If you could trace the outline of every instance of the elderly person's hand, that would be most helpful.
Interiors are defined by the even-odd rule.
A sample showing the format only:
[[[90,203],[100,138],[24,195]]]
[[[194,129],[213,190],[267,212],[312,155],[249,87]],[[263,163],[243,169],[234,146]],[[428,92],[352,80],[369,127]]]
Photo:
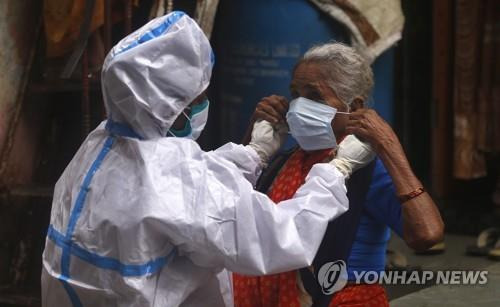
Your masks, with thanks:
[[[386,121],[383,120],[374,110],[361,108],[350,114],[346,127],[346,133],[357,135],[360,139],[369,142],[376,153],[379,154],[383,148],[387,148],[391,146],[399,146],[399,142],[397,137],[393,130]]]
[[[264,120],[270,123],[277,129],[283,132],[284,127],[281,125],[285,125],[286,121],[286,114],[288,110],[289,105],[287,100],[284,96],[272,95],[267,97],[262,98],[260,102],[257,105],[249,126],[242,141],[242,144],[249,144],[252,137],[252,133],[255,123],[261,120]]]
[[[262,98],[260,102],[257,105],[253,117],[254,121],[261,120],[266,120],[272,124],[276,124],[280,122],[286,122],[286,115],[289,106],[286,98],[282,96],[274,95]]]
[[[402,203],[403,232],[403,236],[408,245],[417,250],[424,250],[443,239],[444,225],[437,208],[432,199],[425,191],[422,184],[414,174],[407,159],[403,149],[394,131],[374,110],[366,109],[360,109],[350,114],[346,129],[346,133],[351,133],[364,140],[370,143],[391,176],[397,193]]]

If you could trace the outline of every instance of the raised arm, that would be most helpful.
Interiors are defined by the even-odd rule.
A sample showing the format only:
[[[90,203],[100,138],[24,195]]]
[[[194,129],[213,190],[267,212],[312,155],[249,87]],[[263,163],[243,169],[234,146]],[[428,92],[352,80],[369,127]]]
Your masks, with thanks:
[[[368,109],[362,109],[352,112],[345,132],[354,134],[370,143],[392,178],[395,188],[397,194],[402,200],[403,238],[410,247],[416,250],[424,250],[439,242],[443,239],[444,231],[444,224],[442,220],[438,209],[430,195],[423,190],[423,185],[413,172],[402,147],[396,135],[392,129],[374,110]]]
[[[285,123],[286,119],[285,116],[288,110],[289,104],[285,97],[277,95],[272,95],[267,97],[263,97],[256,107],[241,143],[246,146],[250,141],[254,123],[259,120],[265,120],[274,125]]]
[[[313,260],[321,242],[328,223],[349,209],[344,180],[358,168],[370,162],[373,155],[370,147],[357,141],[350,144],[350,150],[339,150],[339,156],[329,163],[321,163],[314,166],[307,177],[305,183],[292,198],[277,205],[265,195],[254,190],[251,181],[246,177],[259,169],[259,165],[266,162],[262,160],[272,154],[269,149],[277,150],[278,146],[273,147],[269,143],[276,142],[278,138],[269,135],[278,132],[266,121],[255,123],[250,145],[227,145],[220,150],[204,153],[197,159],[181,166],[197,172],[179,171],[190,175],[185,180],[196,183],[195,195],[186,198],[182,211],[186,213],[185,222],[179,218],[172,223],[167,223],[167,227],[176,227],[175,231],[168,231],[177,235],[172,241],[180,248],[181,253],[187,255],[196,265],[211,267],[224,267],[238,273],[260,275],[292,270],[310,265]],[[349,155],[355,151],[357,156],[351,159]],[[362,155],[368,159],[360,159]]]

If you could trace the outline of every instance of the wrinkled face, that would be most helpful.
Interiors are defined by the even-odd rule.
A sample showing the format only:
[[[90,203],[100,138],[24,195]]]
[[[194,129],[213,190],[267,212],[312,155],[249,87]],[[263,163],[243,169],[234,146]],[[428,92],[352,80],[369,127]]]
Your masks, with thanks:
[[[188,116],[190,116],[191,110],[192,107],[196,105],[200,104],[207,98],[206,93],[206,91],[202,93],[194,99],[186,109],[184,109],[184,113]],[[183,129],[186,124],[187,118],[181,113],[177,118],[171,127],[171,129],[179,130]]]
[[[290,86],[290,89],[292,98],[303,97],[317,102],[318,103],[326,104],[337,109],[340,112],[349,112],[347,105],[340,101],[336,94],[327,84],[325,80],[325,76],[321,73],[320,65],[316,63],[307,63],[307,62],[298,65],[295,70],[293,76]],[[348,114],[336,114],[332,123],[332,128],[337,139],[342,139],[345,135],[345,128],[348,118]]]

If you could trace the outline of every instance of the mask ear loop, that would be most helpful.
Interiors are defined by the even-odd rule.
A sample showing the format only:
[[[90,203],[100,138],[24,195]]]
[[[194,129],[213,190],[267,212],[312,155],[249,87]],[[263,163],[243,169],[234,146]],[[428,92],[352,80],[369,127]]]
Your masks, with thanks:
[[[346,103],[344,103],[347,107],[347,112],[343,112],[339,111],[335,112],[338,114],[343,114],[347,115],[351,114],[351,111],[350,104]]]
[[[348,111],[346,112],[337,111],[336,114],[343,114],[347,115],[351,114],[349,104],[348,107]]]
[[[183,109],[182,113],[186,118],[186,119],[189,123],[190,124],[191,124],[191,120],[189,116],[184,112],[184,111]],[[167,134],[171,134],[170,135],[177,138],[177,136],[169,129],[167,132]]]

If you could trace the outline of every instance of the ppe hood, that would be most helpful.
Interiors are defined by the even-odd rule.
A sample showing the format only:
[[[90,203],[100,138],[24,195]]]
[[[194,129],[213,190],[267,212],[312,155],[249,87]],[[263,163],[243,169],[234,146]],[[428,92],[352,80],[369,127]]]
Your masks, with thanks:
[[[187,106],[208,87],[210,81],[214,57],[209,41],[195,21],[182,12],[176,11],[162,17],[156,18],[123,39],[108,53],[103,65],[101,79],[103,96],[108,118],[114,121],[127,125],[144,139],[164,137],[173,123],[182,111]]]

